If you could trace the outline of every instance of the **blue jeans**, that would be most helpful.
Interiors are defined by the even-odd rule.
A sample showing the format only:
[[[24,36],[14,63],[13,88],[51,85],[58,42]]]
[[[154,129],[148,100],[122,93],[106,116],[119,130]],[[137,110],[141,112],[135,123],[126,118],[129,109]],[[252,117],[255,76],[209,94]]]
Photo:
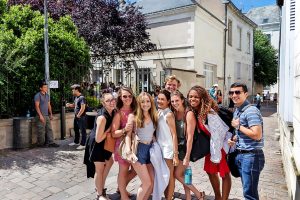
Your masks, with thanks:
[[[262,170],[264,168],[265,160],[264,154],[262,150],[255,150],[255,152],[247,153],[239,153],[236,158],[235,161],[236,165],[238,166],[241,177],[243,188],[243,194],[245,199],[248,200],[258,200],[259,198],[258,189],[259,177]]]
[[[86,140],[86,116],[82,116],[79,118],[78,119],[75,115],[74,122],[74,128],[75,136],[74,143],[78,144],[79,143],[80,135],[79,128],[81,132],[81,140],[80,145],[85,146]]]

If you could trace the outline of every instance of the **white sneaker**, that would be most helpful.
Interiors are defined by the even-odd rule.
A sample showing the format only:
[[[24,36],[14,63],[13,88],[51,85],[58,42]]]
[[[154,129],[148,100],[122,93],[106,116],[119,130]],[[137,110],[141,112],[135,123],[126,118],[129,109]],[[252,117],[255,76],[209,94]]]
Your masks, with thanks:
[[[81,150],[85,149],[85,146],[80,145],[75,149],[80,150]]]
[[[80,144],[78,144],[73,142],[67,145],[71,146],[78,145]]]

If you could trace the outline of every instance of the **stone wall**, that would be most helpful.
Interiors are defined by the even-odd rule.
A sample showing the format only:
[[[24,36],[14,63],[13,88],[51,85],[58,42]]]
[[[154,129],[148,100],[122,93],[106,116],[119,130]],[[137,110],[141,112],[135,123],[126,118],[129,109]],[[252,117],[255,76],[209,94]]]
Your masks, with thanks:
[[[6,149],[13,148],[13,120],[12,118],[10,119],[1,119],[0,122],[0,150],[2,149]],[[61,137],[60,124],[60,115],[56,114],[51,122],[54,136],[54,139],[60,139]],[[72,113],[67,113],[66,116],[66,138],[70,137],[71,133],[71,129],[73,129],[73,124],[74,114]],[[27,123],[31,124],[32,128],[31,135],[31,144],[36,144],[37,140],[37,134],[35,122],[34,118],[31,118],[27,120],[23,123]]]

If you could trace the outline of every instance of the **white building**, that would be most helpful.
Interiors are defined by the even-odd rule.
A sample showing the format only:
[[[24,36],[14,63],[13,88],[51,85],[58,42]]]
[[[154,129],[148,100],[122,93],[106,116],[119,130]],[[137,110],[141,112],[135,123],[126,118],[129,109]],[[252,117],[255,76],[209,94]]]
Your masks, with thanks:
[[[280,130],[280,140],[283,163],[290,199],[296,200],[300,200],[300,123],[300,57],[300,28],[299,24],[300,14],[300,2],[295,0],[277,0],[278,5],[283,5],[281,11],[282,20],[281,23],[280,56],[280,66],[279,89],[279,105],[278,118]]]
[[[178,1],[170,0],[139,0],[137,4],[143,7],[142,11],[145,15],[150,27],[150,35],[151,41],[157,44],[159,51],[151,54],[144,55],[137,63],[137,68],[150,68],[146,71],[147,75],[138,75],[143,77],[152,78],[155,83],[162,85],[166,75],[174,74],[182,81],[181,92],[186,93],[191,86],[198,84],[203,86],[208,89],[215,83],[218,83],[222,90],[227,94],[229,85],[236,81],[246,82],[249,86],[251,94],[252,87],[253,45],[253,29],[257,26],[253,22],[240,12],[230,1],[212,0],[200,0],[196,1],[188,0],[182,0]],[[230,27],[227,32],[227,21]]]
[[[127,73],[124,72],[122,65],[117,66],[108,73],[99,72],[101,78],[97,80],[103,81],[122,82],[126,85],[130,86],[138,93],[142,91],[152,91],[154,83],[162,86],[167,75],[175,74],[181,80],[182,84],[180,89],[185,95],[192,86],[197,84],[209,89],[213,84],[218,83],[223,93],[227,94],[229,86],[236,81],[245,82],[249,87],[249,93],[252,94],[253,66],[253,30],[257,25],[240,12],[230,1],[214,0],[138,0],[137,5],[142,7],[142,11],[145,15],[150,28],[149,32],[151,41],[157,45],[158,51],[150,53],[144,54],[141,59],[137,60],[133,63],[133,69]],[[227,95],[224,96],[225,104],[227,103]]]
[[[277,50],[279,49],[279,41],[280,21],[280,10],[278,6],[274,5],[269,5],[271,6],[266,6],[254,8],[248,11],[247,16],[248,17],[258,25],[258,29],[259,29],[267,36],[270,41],[271,45]],[[278,84],[274,84],[274,85],[266,87],[272,96],[274,93],[278,93]]]
[[[227,5],[227,24],[226,61],[226,71],[227,85],[230,87],[231,84],[235,82],[241,82],[245,83],[248,87],[249,91],[248,90],[249,95],[253,94],[253,59],[254,61],[253,52],[253,41],[254,29],[256,28],[256,24],[243,14],[241,12],[232,2]]]

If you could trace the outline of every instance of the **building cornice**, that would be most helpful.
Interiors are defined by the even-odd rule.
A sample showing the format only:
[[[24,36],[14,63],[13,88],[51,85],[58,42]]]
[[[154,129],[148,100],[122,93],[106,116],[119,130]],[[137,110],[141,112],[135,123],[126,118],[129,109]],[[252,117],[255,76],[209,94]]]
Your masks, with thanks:
[[[228,1],[228,5],[230,9],[231,8],[234,12],[238,16],[251,26],[254,28],[257,28],[257,24],[254,22],[241,12],[241,10],[236,7],[231,1]]]

